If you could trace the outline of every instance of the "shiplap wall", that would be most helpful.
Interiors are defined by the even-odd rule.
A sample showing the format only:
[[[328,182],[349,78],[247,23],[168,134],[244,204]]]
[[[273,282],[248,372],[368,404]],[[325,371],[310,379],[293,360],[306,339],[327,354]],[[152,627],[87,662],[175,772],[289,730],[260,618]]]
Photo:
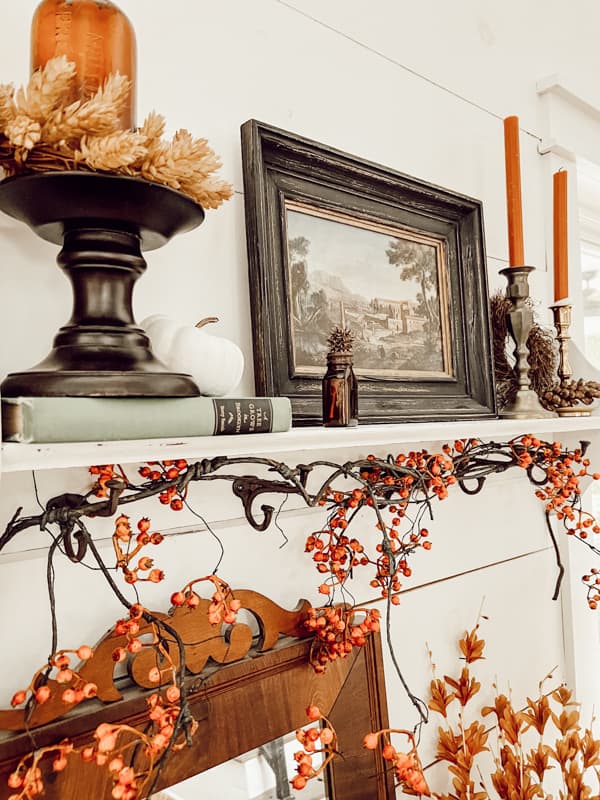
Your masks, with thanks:
[[[248,365],[237,393],[253,393],[252,357],[239,126],[247,119],[256,118],[484,201],[490,288],[504,285],[497,273],[506,263],[502,118],[511,113],[520,115],[526,261],[538,268],[531,283],[543,318],[552,293],[547,267],[550,233],[550,162],[556,155],[540,156],[539,143],[548,133],[548,118],[535,87],[539,79],[556,72],[572,74],[592,93],[600,67],[596,38],[600,23],[600,7],[589,0],[574,0],[567,13],[559,1],[529,3],[464,0],[407,4],[385,0],[366,5],[356,0],[265,0],[212,2],[120,0],[137,30],[139,49],[138,119],[154,108],[167,116],[171,131],[181,126],[207,138],[224,160],[223,174],[233,182],[236,196],[195,231],[148,255],[149,270],[135,289],[137,319],[160,311],[191,322],[208,315],[220,316],[221,330],[243,348]],[[454,667],[456,636],[473,623],[483,605],[489,652],[481,672],[523,698],[551,668],[559,682],[566,664],[561,605],[551,600],[555,569],[540,507],[523,476],[495,478],[480,497],[453,496],[441,505],[431,526],[433,550],[417,559],[408,591],[393,618],[392,633],[407,680],[416,694],[424,694],[430,675],[426,643],[443,673]],[[291,506],[280,516],[289,544],[276,529],[263,534],[248,531],[239,506],[224,489],[194,487],[191,504],[217,529],[226,547],[221,573],[234,586],[257,589],[290,608],[301,595],[316,601],[317,576],[303,552],[304,534],[320,527],[322,515]],[[6,217],[0,217],[2,288],[0,374],[30,366],[46,354],[54,331],[70,314],[70,288],[54,263],[56,249]],[[0,669],[0,704],[46,659],[51,632],[44,588],[47,539],[36,531],[21,535],[0,558],[2,665]],[[143,509],[168,536],[156,558],[168,575],[165,585],[143,587],[143,599],[149,607],[164,608],[172,590],[193,576],[211,572],[219,551],[214,539],[189,512],[167,515],[155,502]],[[57,563],[57,591],[62,647],[98,638],[121,611],[97,574],[66,562]],[[21,0],[4,8],[0,80],[23,82],[28,74],[28,31],[35,0]],[[0,490],[0,522],[5,523],[20,503],[28,514],[37,512],[31,474],[3,475]],[[66,490],[79,491],[90,483],[84,470],[67,470],[37,475],[41,501]],[[416,720],[388,661],[388,695],[391,721],[401,727],[411,727]],[[94,529],[108,558],[110,525],[95,520]],[[357,579],[353,590],[358,601],[374,600],[368,581]],[[597,672],[598,654],[597,624],[586,657]],[[587,703],[600,704],[597,683],[584,685]],[[582,595],[574,600],[587,634],[590,624]]]

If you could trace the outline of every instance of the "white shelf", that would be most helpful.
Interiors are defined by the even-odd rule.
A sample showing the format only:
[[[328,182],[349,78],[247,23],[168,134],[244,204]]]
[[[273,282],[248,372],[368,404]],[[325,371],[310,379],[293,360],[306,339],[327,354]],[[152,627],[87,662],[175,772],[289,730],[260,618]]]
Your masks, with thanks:
[[[458,438],[480,438],[486,440],[506,441],[520,434],[531,433],[550,440],[560,439],[562,434],[577,434],[584,440],[600,430],[600,416],[519,420],[470,420],[455,422],[441,422],[368,425],[342,429],[315,427],[299,428],[283,433],[239,435],[109,442],[42,444],[2,444],[1,472],[11,472],[87,466],[108,463],[128,463],[181,458],[196,460],[218,456],[254,455],[272,457],[282,454],[320,451],[318,455],[352,449],[365,452],[398,452],[410,445],[451,442]]]

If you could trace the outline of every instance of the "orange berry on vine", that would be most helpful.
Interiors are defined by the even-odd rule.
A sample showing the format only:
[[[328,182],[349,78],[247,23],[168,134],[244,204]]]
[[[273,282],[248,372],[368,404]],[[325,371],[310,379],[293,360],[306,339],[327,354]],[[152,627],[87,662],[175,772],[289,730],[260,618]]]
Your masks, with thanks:
[[[156,666],[150,669],[148,676],[148,680],[153,683],[157,683],[160,681],[161,675],[160,671]]]
[[[165,693],[166,697],[169,702],[173,703],[178,701],[180,697],[180,689],[176,686],[172,685],[167,688]]]
[[[51,692],[48,686],[45,685],[40,687],[36,690],[34,695],[35,699],[38,704],[42,704],[46,702],[50,698]]]
[[[127,652],[124,648],[120,647],[114,650],[112,654],[112,659],[117,663],[121,662],[125,660],[127,656]]]
[[[17,772],[12,772],[7,781],[8,787],[12,789],[18,789],[22,787],[25,781],[24,776]]]
[[[129,615],[131,619],[137,619],[141,618],[144,612],[144,609],[142,605],[137,602],[130,607],[129,611]]]
[[[382,753],[384,759],[389,760],[393,760],[397,752],[394,746],[390,744],[386,744],[383,748]]]
[[[172,605],[177,606],[181,606],[185,604],[186,598],[183,592],[179,591],[172,594],[170,599]]]
[[[85,748],[81,751],[81,757],[84,762],[91,762],[95,758],[95,752],[94,748],[90,746]]]
[[[364,737],[363,742],[363,747],[367,749],[373,750],[377,748],[378,742],[378,738],[377,734],[373,733],[369,733]]]
[[[21,690],[21,691],[16,692],[13,696],[11,700],[11,706],[15,707],[25,702],[26,696],[26,692]]]
[[[334,734],[330,728],[323,728],[320,732],[319,737],[322,743],[326,745],[331,744],[334,739]]]
[[[76,695],[73,689],[66,689],[62,694],[61,698],[64,703],[69,704],[73,704],[76,699]]]

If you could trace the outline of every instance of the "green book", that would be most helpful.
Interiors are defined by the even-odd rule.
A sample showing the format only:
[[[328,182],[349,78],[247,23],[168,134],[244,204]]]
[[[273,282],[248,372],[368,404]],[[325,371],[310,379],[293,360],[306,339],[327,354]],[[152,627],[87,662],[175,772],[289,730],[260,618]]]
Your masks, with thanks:
[[[191,398],[109,398],[79,397],[20,397],[16,398],[2,398],[2,440],[8,442],[45,443],[107,441],[274,432],[290,430],[292,420],[291,403],[287,397],[232,398],[195,397]]]

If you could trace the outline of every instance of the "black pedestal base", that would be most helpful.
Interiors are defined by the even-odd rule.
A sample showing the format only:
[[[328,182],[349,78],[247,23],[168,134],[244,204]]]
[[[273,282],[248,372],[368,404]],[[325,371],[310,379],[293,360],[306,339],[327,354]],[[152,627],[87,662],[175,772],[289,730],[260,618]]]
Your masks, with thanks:
[[[189,375],[169,373],[166,369],[164,373],[100,371],[94,372],[81,370],[70,372],[63,370],[41,372],[34,368],[27,371],[9,374],[2,383],[0,389],[3,396],[8,397],[76,396],[95,397],[188,397],[200,395],[198,388]]]
[[[140,250],[158,248],[177,233],[193,229],[203,221],[203,209],[184,195],[165,187],[134,178],[81,172],[56,172],[14,177],[0,182],[0,210],[28,224],[40,237],[63,246],[57,260],[71,281],[74,300],[71,320],[56,334],[53,350],[43,362],[29,370],[9,375],[0,386],[3,396],[114,396],[182,397],[199,395],[198,388],[190,376],[172,373],[152,355],[147,335],[135,324],[132,309],[133,285],[147,267]]]

